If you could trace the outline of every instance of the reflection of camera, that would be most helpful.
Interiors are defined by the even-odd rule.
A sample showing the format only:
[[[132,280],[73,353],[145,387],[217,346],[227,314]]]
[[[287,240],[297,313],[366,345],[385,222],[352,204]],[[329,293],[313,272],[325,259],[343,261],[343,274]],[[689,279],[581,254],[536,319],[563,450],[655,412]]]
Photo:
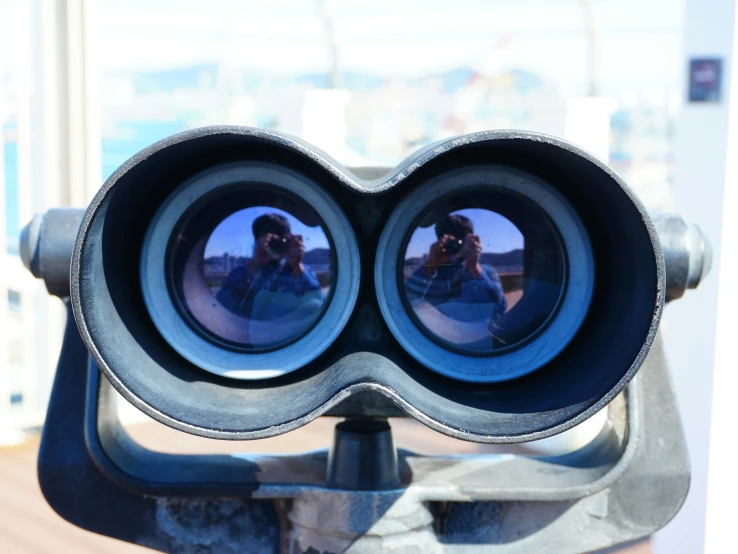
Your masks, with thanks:
[[[270,253],[281,256],[287,251],[291,237],[279,236],[281,237],[273,237],[269,242],[268,246]]]
[[[463,240],[452,237],[445,239],[443,246],[444,250],[452,257],[457,255],[461,250],[463,246]]]

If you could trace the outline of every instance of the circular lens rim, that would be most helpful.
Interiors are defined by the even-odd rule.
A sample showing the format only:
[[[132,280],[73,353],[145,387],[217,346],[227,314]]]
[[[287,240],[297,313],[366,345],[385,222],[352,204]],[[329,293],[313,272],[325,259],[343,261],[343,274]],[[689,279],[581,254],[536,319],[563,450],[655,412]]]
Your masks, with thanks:
[[[220,165],[197,174],[180,185],[160,206],[148,227],[141,252],[139,277],[145,305],[156,328],[170,346],[184,358],[206,371],[224,377],[240,380],[257,380],[279,377],[305,366],[325,351],[335,340],[348,322],[358,297],[360,281],[360,263],[358,247],[353,229],[339,205],[316,182],[304,175],[275,164],[245,161]],[[221,188],[241,185],[246,189],[249,182],[259,183],[260,188],[270,187],[299,198],[316,212],[333,242],[335,253],[334,281],[328,303],[317,322],[300,338],[282,347],[265,352],[237,352],[217,344],[192,327],[182,316],[170,291],[167,257],[171,236],[179,228],[182,215],[209,194]]]
[[[191,313],[184,308],[183,303],[186,299],[180,293],[181,288],[173,278],[173,258],[175,254],[175,237],[184,231],[197,215],[199,210],[206,207],[212,202],[230,194],[243,190],[236,184],[229,187],[221,187],[222,191],[214,191],[202,197],[190,207],[186,213],[182,215],[173,232],[167,250],[166,268],[169,290],[174,299],[179,314],[201,335],[217,345],[235,352],[252,353],[265,353],[283,348],[303,338],[322,318],[324,313],[332,301],[334,292],[333,279],[337,266],[335,242],[321,217],[316,213],[317,218],[320,222],[320,227],[329,244],[330,250],[331,284],[318,317],[298,335],[281,344],[264,346],[254,346],[250,347],[218,335],[209,329]],[[208,242],[212,234],[225,219],[242,210],[251,208],[257,205],[239,208],[225,216],[213,229],[208,237]],[[254,182],[252,186],[254,190],[269,191],[270,185]],[[297,195],[279,192],[284,196],[291,197],[291,201],[304,202]]]
[[[401,291],[400,296],[405,310],[418,328],[431,340],[439,344],[448,350],[462,355],[481,358],[497,357],[508,351],[514,350],[533,339],[540,333],[557,314],[563,298],[568,280],[568,258],[562,238],[551,218],[536,204],[531,204],[526,197],[505,189],[504,192],[498,190],[496,194],[505,194],[509,196],[516,196],[523,202],[528,201],[531,208],[539,212],[539,216],[550,226],[559,246],[563,265],[562,270],[562,278],[557,295],[552,308],[542,323],[523,338],[512,344],[487,351],[475,350],[467,350],[455,344],[436,334],[426,326],[422,322],[410,304],[401,274],[397,273],[398,287]],[[417,230],[419,222],[423,220],[435,205],[443,204],[446,199],[458,196],[460,192],[452,192],[442,196],[434,202],[428,205],[426,210],[421,212],[410,225],[410,229]],[[411,239],[412,233],[406,237],[398,251],[397,267],[404,266],[407,248]],[[469,187],[468,191],[473,194],[475,188]],[[481,186],[481,190],[491,187]],[[493,212],[504,217],[501,212]],[[456,211],[465,209],[460,207]],[[466,193],[465,189],[462,193]]]
[[[572,340],[586,318],[594,291],[595,271],[594,256],[586,228],[570,203],[551,185],[534,175],[518,168],[501,165],[487,165],[453,169],[420,184],[403,199],[388,219],[378,245],[375,269],[375,278],[379,307],[392,334],[409,354],[432,371],[457,380],[479,383],[492,383],[508,381],[536,371],[556,357]],[[419,217],[445,196],[485,188],[507,191],[522,197],[546,214],[560,237],[566,267],[562,293],[551,318],[518,347],[483,356],[461,353],[443,346],[439,339],[431,339],[408,312],[397,274],[398,261]],[[570,260],[579,260],[575,265]]]

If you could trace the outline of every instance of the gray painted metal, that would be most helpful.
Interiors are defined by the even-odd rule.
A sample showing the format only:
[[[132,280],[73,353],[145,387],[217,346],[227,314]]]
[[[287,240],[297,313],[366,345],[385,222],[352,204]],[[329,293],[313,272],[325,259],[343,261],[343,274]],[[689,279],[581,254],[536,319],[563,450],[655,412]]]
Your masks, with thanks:
[[[676,514],[686,496],[689,484],[689,465],[677,409],[663,355],[662,343],[657,342],[641,372],[628,389],[629,429],[621,438],[627,445],[616,463],[599,478],[587,483],[578,482],[576,473],[584,467],[563,469],[554,459],[547,460],[549,470],[537,469],[538,480],[525,471],[525,465],[539,460],[512,456],[508,460],[487,456],[426,458],[404,453],[411,475],[407,488],[387,491],[336,491],[317,486],[300,487],[286,509],[288,553],[336,552],[369,553],[375,552],[456,554],[481,552],[506,554],[591,552],[644,537],[662,527]],[[612,408],[611,421],[624,416],[623,403]],[[595,456],[580,456],[580,466],[596,465]],[[263,498],[270,495],[269,487],[258,488],[253,496]],[[300,472],[293,459],[292,470]]]
[[[348,490],[335,487],[356,485],[354,477],[342,481],[328,475],[351,475],[345,467],[328,469],[341,458],[336,449],[293,456],[181,456],[150,451],[132,441],[118,421],[112,386],[88,355],[83,339],[95,355],[84,321],[80,322],[81,336],[70,313],[39,455],[39,483],[49,503],[62,517],[86,529],[167,552],[260,553],[396,552],[517,554],[535,552],[556,554],[590,552],[641,538],[663,527],[681,507],[689,486],[688,456],[661,341],[656,335],[660,305],[636,362],[610,393],[562,426],[510,439],[517,441],[549,435],[574,425],[608,403],[608,421],[597,438],[579,451],[558,457],[494,456],[422,456],[403,450],[396,453],[400,485],[382,490]],[[509,138],[548,143],[587,160],[618,183],[642,216],[657,255],[660,294],[677,299],[685,289],[696,286],[709,269],[709,244],[676,218],[658,219],[655,228],[628,187],[600,161],[557,139],[519,132],[481,133],[435,145],[417,154],[394,172],[373,182],[356,179],[321,153],[293,139],[256,130],[213,128],[183,133],[151,147],[124,165],[101,191],[83,220],[81,237],[90,232],[93,215],[116,180],[162,147],[210,134],[238,134],[264,137],[312,159],[348,188],[368,195],[390,190],[443,152],[483,141]],[[23,261],[36,276],[45,279],[50,293],[63,297],[69,294],[70,246],[81,214],[52,212],[30,224],[23,236]],[[291,430],[332,408],[341,413],[342,401],[358,403],[374,415],[382,415],[386,406],[368,394],[379,392],[431,427],[461,438],[481,438],[460,428],[452,430],[421,412],[389,387],[373,380],[348,385],[317,410],[254,437]],[[355,352],[341,360],[337,370],[393,366],[377,352]],[[381,341],[381,328],[370,308],[359,306],[359,340]],[[358,229],[371,230],[382,207],[369,195],[355,216]],[[72,269],[75,287],[81,277],[81,254],[78,240]],[[665,251],[666,277],[655,230]],[[639,374],[622,390],[642,364]]]
[[[712,263],[712,251],[709,241],[697,225],[687,223],[680,214],[670,213],[656,213],[652,217],[661,242],[666,268],[666,301],[669,302],[682,297],[685,291],[689,289],[695,289],[710,271]]]
[[[187,181],[164,203],[149,226],[142,250],[141,263],[141,285],[148,311],[159,332],[177,352],[201,368],[225,377],[240,379],[259,379],[278,376],[305,366],[325,351],[343,330],[353,311],[358,294],[360,279],[359,250],[349,222],[334,200],[315,183],[298,174],[278,165],[237,163],[208,170]],[[170,237],[180,217],[203,197],[222,186],[245,181],[267,183],[276,190],[291,192],[308,204],[320,215],[327,228],[332,230],[337,268],[332,294],[341,301],[330,303],[312,329],[297,342],[266,353],[240,353],[225,349],[204,338],[183,321],[178,308],[167,290],[166,255]]]
[[[23,264],[36,278],[44,279],[49,294],[64,298],[70,295],[70,283],[69,274],[74,243],[84,214],[84,209],[70,208],[54,208],[43,214],[37,214],[22,230],[20,242],[20,253]]]
[[[473,428],[474,414],[458,418],[452,423],[438,419],[426,408],[419,409],[417,403],[408,393],[415,384],[398,382],[398,370],[404,370],[404,362],[384,352],[355,352],[332,364],[324,374],[333,389],[332,396],[325,389],[321,393],[321,404],[312,406],[281,421],[270,420],[259,426],[256,422],[247,430],[232,430],[227,427],[235,418],[226,415],[195,425],[180,416],[170,417],[172,401],[160,396],[155,404],[144,401],[131,391],[108,366],[109,361],[100,355],[101,347],[90,334],[89,318],[80,316],[80,329],[101,368],[122,394],[148,414],[178,429],[197,434],[222,438],[257,438],[290,431],[325,413],[348,415],[397,415],[398,407],[439,431],[463,439],[485,442],[516,442],[549,436],[576,425],[606,405],[634,375],[649,349],[662,311],[658,300],[648,333],[639,352],[631,366],[609,392],[594,402],[585,402],[563,413],[557,424],[538,424],[538,430],[531,432],[501,431],[487,434]],[[472,145],[510,140],[533,144],[544,144],[572,154],[608,176],[632,202],[651,238],[659,273],[659,282],[665,282],[660,243],[676,245],[667,257],[668,274],[682,272],[683,260],[693,255],[683,253],[695,243],[655,237],[655,230],[639,201],[627,186],[611,169],[585,152],[561,140],[531,133],[512,131],[478,133],[440,143],[422,150],[394,170],[357,170],[356,174],[375,180],[362,179],[341,167],[315,148],[289,137],[248,128],[216,127],[195,130],[173,136],[139,153],[117,171],[96,197],[87,213],[78,246],[89,236],[93,213],[106,211],[102,205],[116,182],[137,166],[168,147],[212,136],[259,138],[298,153],[325,169],[348,189],[367,195],[357,204],[358,211],[349,215],[367,234],[376,226],[382,211],[377,192],[389,192],[443,155]],[[352,340],[363,349],[369,344],[385,343],[381,324],[368,301],[357,306],[356,320],[351,328]],[[54,291],[66,266],[67,248],[59,248],[60,255],[54,265],[45,264],[43,271],[35,270],[37,275],[47,278]],[[689,262],[686,282],[696,283],[710,266]],[[101,268],[89,263],[85,269],[97,284],[102,295],[113,283],[100,282]],[[42,242],[29,230],[24,241],[27,260],[32,260],[31,245]],[[72,269],[78,286],[83,274],[79,251]],[[344,402],[350,395],[362,395],[362,402]],[[123,335],[113,333],[111,340],[118,341]],[[98,331],[114,320],[105,318],[105,326],[96,326]],[[663,295],[665,288],[659,285],[659,295]],[[703,251],[709,251],[702,240]],[[535,425],[535,416],[528,419]],[[67,227],[65,237],[72,233]],[[66,290],[58,289],[62,297]],[[662,234],[672,232],[665,228]]]
[[[586,317],[590,306],[595,280],[594,254],[586,230],[577,213],[563,195],[542,180],[529,173],[503,166],[482,165],[445,172],[416,187],[397,207],[385,225],[377,248],[374,277],[380,309],[390,329],[403,348],[424,365],[452,378],[473,382],[489,382],[510,380],[532,372],[545,365],[560,353],[577,333]],[[570,260],[577,260],[567,266],[568,280],[582,285],[566,287],[556,308],[545,323],[541,324],[540,334],[533,340],[496,354],[493,368],[488,358],[453,352],[424,333],[403,306],[402,293],[396,275],[397,255],[406,236],[414,231],[410,226],[428,207],[430,202],[440,194],[463,191],[482,184],[500,190],[510,191],[536,205],[549,216],[561,234],[564,249]]]
[[[328,486],[338,489],[366,490],[398,489],[401,483],[398,464],[398,454],[394,445],[390,424],[383,419],[359,418],[361,419],[349,419],[336,425],[333,441],[328,457],[325,478]]]
[[[326,479],[329,454],[325,451],[289,456],[178,456],[146,450],[129,439],[118,421],[111,387],[92,363],[85,372],[88,356],[70,316],[39,456],[39,480],[46,499],[61,516],[86,529],[167,552],[262,553],[392,552],[397,553],[567,553],[591,552],[647,536],[666,524],[678,511],[690,486],[688,457],[661,340],[657,339],[639,374],[609,408],[608,421],[600,436],[580,451],[557,457],[494,456],[426,457],[406,451],[399,451],[400,487],[388,490],[362,491],[329,488]]]
[[[448,140],[421,150],[383,178],[370,182],[355,177],[320,151],[296,139],[255,129],[235,127],[215,127],[188,131],[152,145],[121,166],[96,195],[84,217],[73,256],[71,272],[72,307],[83,339],[100,369],[121,394],[145,413],[174,428],[208,437],[231,439],[261,438],[290,431],[329,411],[350,395],[371,390],[381,394],[430,427],[454,437],[482,442],[518,442],[550,436],[572,427],[603,408],[628,384],[642,363],[655,336],[664,302],[664,267],[660,244],[650,219],[632,190],[605,164],[565,141],[529,132],[489,131]],[[478,164],[482,161],[535,168],[570,199],[587,226],[597,256],[603,257],[609,273],[599,280],[589,315],[599,325],[585,325],[566,351],[537,372],[495,387],[488,383],[483,389],[445,379],[407,356],[388,331],[386,321],[377,315],[377,298],[370,279],[373,257],[385,218],[413,186],[452,165]],[[273,160],[312,175],[333,195],[351,222],[359,244],[363,277],[357,307],[348,326],[330,349],[305,368],[266,383],[233,386],[220,381],[176,356],[155,331],[137,299],[141,288],[132,273],[140,253],[139,230],[174,187],[201,169],[242,159]],[[614,276],[617,268],[639,263],[639,273],[626,271]],[[611,340],[612,334],[622,334],[618,346]],[[288,395],[290,404],[278,401]]]

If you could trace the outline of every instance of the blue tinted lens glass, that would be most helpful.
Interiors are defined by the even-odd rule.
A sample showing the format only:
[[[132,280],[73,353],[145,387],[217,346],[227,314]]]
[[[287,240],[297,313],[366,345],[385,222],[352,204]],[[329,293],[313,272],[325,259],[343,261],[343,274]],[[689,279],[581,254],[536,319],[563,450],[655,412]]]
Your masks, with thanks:
[[[408,240],[405,250],[401,288],[404,292],[407,305],[417,324],[428,336],[450,349],[473,354],[491,354],[515,347],[535,335],[553,315],[564,288],[565,276],[565,255],[555,228],[542,211],[521,197],[506,193],[471,192],[444,199],[424,213]]]
[[[183,225],[182,230],[173,240],[172,257],[174,280],[174,293],[179,305],[191,324],[213,339],[242,349],[259,350],[278,348],[293,342],[308,332],[319,319],[330,296],[334,276],[330,241],[317,215],[313,210],[299,200],[261,193],[261,204],[232,209],[238,202],[238,194],[224,205],[232,206],[224,216],[222,200],[204,208]],[[254,195],[247,195],[240,204],[255,200]]]

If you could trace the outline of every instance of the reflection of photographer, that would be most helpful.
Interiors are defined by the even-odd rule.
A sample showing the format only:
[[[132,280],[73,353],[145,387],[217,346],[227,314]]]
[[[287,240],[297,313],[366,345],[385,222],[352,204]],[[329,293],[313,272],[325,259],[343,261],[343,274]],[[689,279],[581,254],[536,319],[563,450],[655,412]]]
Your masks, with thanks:
[[[445,216],[435,225],[435,231],[438,241],[432,244],[427,258],[423,266],[414,271],[406,283],[406,288],[410,301],[423,300],[435,306],[453,304],[493,305],[487,315],[492,323],[500,320],[506,311],[507,304],[499,277],[494,268],[481,262],[482,247],[480,237],[474,234],[474,226],[468,218],[459,214]]]
[[[274,302],[270,300],[267,306],[257,300],[259,293],[266,291],[279,294],[281,296],[304,297],[308,292],[322,300],[322,292],[317,278],[311,269],[302,262],[305,249],[302,236],[292,235],[289,223],[286,218],[276,213],[261,215],[253,221],[252,229],[255,240],[253,254],[246,267],[239,267],[230,272],[217,296],[218,301],[230,310],[250,318],[271,319],[288,315],[294,308],[290,302]]]

